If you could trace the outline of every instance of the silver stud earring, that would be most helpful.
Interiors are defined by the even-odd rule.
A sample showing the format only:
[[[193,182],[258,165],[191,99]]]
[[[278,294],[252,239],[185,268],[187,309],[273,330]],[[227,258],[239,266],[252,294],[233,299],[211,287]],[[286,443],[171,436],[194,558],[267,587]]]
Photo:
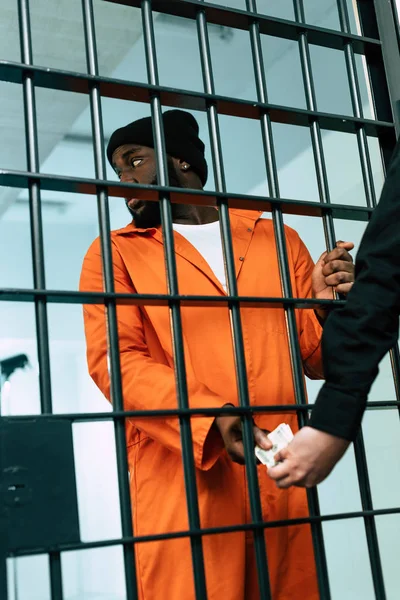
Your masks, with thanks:
[[[183,166],[184,171],[185,169],[186,171],[189,167],[189,165],[185,164]]]

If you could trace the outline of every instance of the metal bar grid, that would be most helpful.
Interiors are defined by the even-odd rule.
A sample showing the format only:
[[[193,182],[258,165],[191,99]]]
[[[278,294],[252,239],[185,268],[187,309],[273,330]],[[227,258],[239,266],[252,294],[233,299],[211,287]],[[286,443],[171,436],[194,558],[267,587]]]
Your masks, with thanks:
[[[21,35],[21,64],[0,61],[0,79],[22,83],[24,92],[28,164],[26,173],[0,170],[0,184],[29,187],[32,230],[34,290],[0,290],[0,300],[35,301],[43,413],[51,414],[51,389],[46,306],[48,302],[105,303],[108,315],[108,333],[111,355],[112,413],[56,415],[63,418],[79,421],[112,419],[115,427],[123,536],[119,539],[16,552],[18,556],[43,552],[49,552],[52,600],[63,600],[60,551],[122,544],[124,549],[127,599],[137,598],[133,544],[188,536],[191,542],[196,598],[207,598],[202,549],[202,535],[250,529],[254,533],[261,598],[271,598],[264,540],[264,529],[299,524],[311,524],[321,598],[328,599],[330,594],[322,531],[323,521],[362,517],[366,524],[376,598],[386,598],[374,521],[374,516],[400,513],[400,508],[373,510],[362,438],[358,438],[355,448],[363,511],[320,516],[316,492],[309,493],[310,517],[288,521],[262,522],[256,467],[251,459],[253,444],[251,423],[252,413],[296,411],[301,425],[306,423],[306,414],[313,406],[306,404],[294,308],[312,308],[325,302],[298,301],[292,297],[287,257],[282,211],[323,217],[328,248],[335,244],[333,218],[343,213],[350,219],[367,220],[375,203],[374,189],[366,135],[378,135],[385,160],[394,141],[392,118],[387,110],[388,96],[374,85],[379,79],[377,65],[383,65],[380,39],[375,31],[371,38],[351,35],[345,2],[337,0],[342,32],[334,32],[305,24],[302,0],[294,0],[297,22],[274,19],[257,13],[255,0],[246,0],[246,11],[228,9],[197,0],[174,2],[167,0],[107,0],[141,8],[149,84],[132,84],[99,77],[92,0],[82,0],[88,76],[33,67],[28,0],[18,0]],[[134,298],[114,292],[107,193],[124,196],[127,187],[149,192],[146,187],[106,182],[100,95],[132,98],[132,91],[138,94],[136,100],[150,103],[155,137],[159,187],[151,187],[158,192],[161,207],[168,287],[168,294],[164,297],[142,294]],[[124,423],[126,418],[137,416],[178,415],[180,422],[189,522],[189,531],[135,537],[131,524]],[[97,198],[105,284],[104,295],[45,290],[45,281],[40,196],[40,189],[58,189],[96,193]],[[124,411],[119,361],[116,307],[119,302],[166,304],[170,305],[177,385],[178,409],[169,411]],[[252,523],[238,526],[201,529],[198,509],[190,421],[197,414],[240,414],[242,419]],[[215,305],[222,301],[229,305],[239,394],[239,406],[220,409],[191,410],[188,405],[180,312],[181,304]],[[90,96],[96,172],[95,181],[39,175],[34,86],[82,91]],[[246,378],[245,359],[239,304],[285,308],[297,405],[287,406],[250,407]],[[215,204],[220,208],[220,220],[229,296],[221,300],[210,297],[185,297],[179,295],[174,250],[170,201]],[[254,299],[238,296],[228,209],[236,202],[242,206],[272,210],[282,283],[283,298]],[[161,113],[161,105],[188,106],[188,99],[190,107],[207,111],[216,181],[216,193],[182,191],[169,187]],[[226,193],[218,118],[219,113],[260,119],[271,198],[251,198]],[[164,88],[158,81],[152,10],[196,19],[204,84],[204,94]],[[249,30],[258,95],[256,104],[215,95],[207,30],[207,21]],[[280,199],[271,122],[288,122],[310,127],[322,204]],[[325,127],[334,130],[345,130],[357,134],[367,203],[366,208],[330,206],[320,129]],[[262,33],[299,41],[308,107],[306,111],[275,106],[268,103],[260,40]],[[355,117],[317,113],[308,47],[309,43],[344,50]],[[369,66],[378,116],[384,120],[374,122],[363,117],[353,53],[366,54]],[[400,401],[368,403],[368,409],[400,408]],[[398,350],[393,359],[396,390],[399,386]]]
[[[196,20],[199,8],[204,11],[206,20],[209,24],[214,24],[231,27],[247,31],[249,26],[249,16],[248,11],[210,3],[202,0],[152,0],[152,11]],[[377,30],[364,36],[355,35],[307,24],[300,28],[305,31],[310,43],[335,49],[343,49],[343,45],[349,40],[353,42],[355,51],[361,54],[378,51],[381,43]],[[255,12],[252,17],[259,25],[260,33],[291,40],[297,40],[299,32],[298,22],[276,18]],[[112,3],[135,7],[140,7],[141,0],[105,0]]]
[[[189,90],[172,88],[166,86],[154,85],[133,81],[129,81],[30,65],[10,61],[0,60],[0,81],[12,83],[22,83],[25,75],[29,74],[34,80],[35,87],[85,94],[89,94],[93,84],[97,84],[102,97],[116,98],[144,103],[149,103],[152,94],[159,93],[162,106],[170,106],[196,110],[205,111],[209,100],[215,100],[219,113],[253,119],[258,119],[261,108],[269,111],[273,122],[297,125],[307,127],[311,118],[317,118],[323,129],[351,133],[355,133],[360,124],[364,126],[368,135],[377,137],[390,134],[394,127],[390,117],[386,116],[380,120],[364,119],[358,119],[350,115],[344,115],[310,111],[294,107],[260,103],[255,100],[251,101],[215,94],[211,95],[204,92],[197,92]]]

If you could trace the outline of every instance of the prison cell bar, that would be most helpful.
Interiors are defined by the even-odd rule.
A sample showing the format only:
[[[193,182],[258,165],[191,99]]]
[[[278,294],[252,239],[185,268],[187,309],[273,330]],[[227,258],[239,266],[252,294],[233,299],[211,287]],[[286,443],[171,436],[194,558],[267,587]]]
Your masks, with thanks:
[[[76,413],[58,413],[54,415],[54,419],[69,420],[73,422],[102,421],[115,419],[141,418],[146,417],[150,418],[169,417],[190,416],[194,417],[198,416],[239,415],[244,415],[248,413],[248,407],[232,406],[225,406],[221,408],[206,408],[192,409],[188,408],[143,410],[136,410],[113,411],[110,416],[110,412]],[[300,412],[307,412],[313,409],[313,404],[299,404],[252,406],[251,409],[254,414],[261,413],[269,413],[274,414]],[[367,410],[379,410],[384,409],[391,410],[399,407],[400,403],[397,401],[382,400],[367,403]],[[14,421],[21,421],[32,419],[31,415],[19,415],[10,418]],[[35,420],[41,421],[45,417],[47,422],[52,419],[50,415],[35,415]]]
[[[71,193],[96,194],[99,187],[108,190],[109,194],[118,197],[124,197],[130,190],[144,200],[154,198],[153,192],[165,191],[170,194],[171,202],[189,204],[193,203],[205,206],[215,206],[220,199],[226,199],[231,208],[244,208],[263,211],[270,211],[273,205],[279,205],[283,213],[307,216],[319,217],[330,212],[336,218],[358,221],[368,221],[373,211],[371,208],[353,205],[333,204],[329,206],[313,201],[297,200],[286,198],[277,199],[272,197],[218,192],[166,186],[164,187],[154,185],[150,193],[148,185],[122,183],[113,181],[103,181],[96,179],[70,177],[0,169],[0,185],[12,187],[26,187],[29,181],[39,181],[42,190],[61,191]]]
[[[231,328],[239,405],[247,410],[242,416],[242,430],[245,459],[245,468],[249,499],[251,518],[253,522],[262,522],[262,512],[257,472],[254,455],[253,422],[250,405],[240,309],[239,303],[229,304]],[[228,205],[225,199],[220,199],[218,206],[220,221],[220,229],[228,294],[238,296],[238,292]],[[226,192],[226,187],[218,115],[215,103],[209,102],[207,109],[207,114],[214,173],[214,180],[216,191]],[[211,95],[215,93],[210,49],[208,36],[207,23],[204,11],[200,8],[196,14],[197,31],[203,79],[204,91]],[[263,528],[254,528],[254,543],[258,580],[261,597],[267,600],[271,599],[271,591],[268,567],[268,561],[265,544],[264,532]]]
[[[310,128],[315,168],[318,185],[319,194],[321,203],[329,205],[331,204],[329,187],[321,133],[318,121],[312,118]],[[306,101],[307,108],[312,111],[317,111],[317,106],[315,88],[312,70],[311,59],[308,41],[305,33],[301,30],[298,41]],[[328,251],[331,251],[336,245],[336,239],[333,218],[331,213],[327,213],[323,218],[323,222],[326,242]],[[303,0],[293,0],[293,4],[296,21],[303,25],[305,21],[305,14]]]
[[[133,528],[128,473],[125,420],[113,419],[115,437],[117,466],[122,533],[123,537],[133,536]],[[122,412],[124,407],[120,365],[117,312],[115,300],[106,303],[108,345],[110,352],[109,356],[110,366],[110,385],[113,410]],[[102,260],[104,285],[106,292],[114,293],[114,283],[111,240],[110,234],[109,204],[107,191],[99,186],[97,193],[97,204]],[[104,151],[104,141],[100,92],[97,85],[93,84],[89,92],[94,150],[95,174],[96,178],[102,180],[107,179]],[[98,76],[98,65],[93,4],[92,0],[82,0],[82,10],[88,75]],[[125,581],[127,600],[137,600],[138,594],[134,546],[130,544],[124,544],[123,549]]]
[[[392,17],[394,22],[398,44],[399,49],[400,47],[400,12],[397,6],[397,4],[396,0],[391,0],[392,13]]]
[[[398,19],[398,12],[396,7],[393,3],[387,4],[374,1],[375,15],[374,13],[375,20],[374,25],[377,29],[378,33],[382,35],[382,51],[384,59],[382,69],[385,69],[389,95],[391,102],[391,106],[397,137],[400,133],[400,88],[398,72],[398,64],[400,60],[400,54],[399,37],[400,25]],[[400,356],[398,342],[390,352],[390,357],[394,380],[396,398],[400,401]],[[363,23],[372,19],[371,6],[364,8],[364,18]],[[385,160],[385,166],[388,166],[389,156],[387,151],[384,156]],[[379,95],[379,101],[383,100]]]
[[[305,29],[310,29],[311,34],[313,35],[317,35],[318,31],[311,29],[308,27]],[[33,69],[29,70],[31,71],[25,71],[32,77],[33,77],[32,72],[33,74]],[[45,293],[45,295],[41,297],[41,299],[45,298],[47,301],[47,296]],[[35,181],[39,183],[40,179],[41,178],[37,178]],[[190,4],[196,5],[197,3],[191,2]],[[183,4],[189,4],[189,2],[184,2],[186,3],[180,3]],[[34,297],[40,297],[38,296],[34,294]],[[358,39],[354,41],[358,43]],[[258,19],[258,22],[260,22],[260,19]],[[310,517],[310,520],[312,520],[312,517]],[[211,9],[208,8],[209,12]],[[363,514],[368,514],[366,513],[360,513]],[[34,169],[31,170],[34,171]]]
[[[376,598],[384,600],[386,596],[376,525],[374,517],[365,517],[364,521],[372,576]],[[362,429],[360,431],[354,445],[355,458],[362,506],[364,510],[372,510],[373,506],[364,441]],[[357,133],[364,184],[368,206],[376,207],[376,200],[370,160],[365,132],[361,127]],[[364,116],[358,79],[355,66],[354,52],[350,43],[345,45],[345,55],[350,87],[354,116]],[[347,6],[344,0],[337,0],[340,23],[342,31],[348,32],[350,27]]]
[[[380,556],[378,540],[374,518],[365,518],[365,528],[373,581],[376,597],[384,600],[385,592],[382,567]],[[364,470],[366,459],[361,431],[354,447],[356,465],[362,503],[364,509],[373,509],[369,479],[368,470]],[[360,128],[357,132],[357,137],[365,192],[368,206],[374,206],[376,202],[366,137],[364,130]],[[345,44],[344,51],[353,111],[355,116],[359,117],[363,116],[360,91],[351,42]],[[305,36],[301,34],[302,42],[300,49],[302,57],[302,62],[308,72],[307,77],[306,96],[309,109],[316,105],[308,43]],[[341,29],[348,33],[350,28],[347,7],[342,0],[338,0],[337,5]],[[303,0],[294,0],[296,18],[301,22],[305,21]],[[314,144],[323,155],[323,148],[318,124],[314,123],[316,131],[312,130]],[[334,236],[333,220],[330,216],[328,226]],[[326,189],[329,195],[329,188],[326,184]],[[329,196],[325,201],[329,201]]]
[[[241,30],[248,31],[249,17],[249,11],[220,5],[200,0],[152,0],[152,11],[195,20],[199,9],[205,12],[207,23],[230,27]],[[310,43],[336,49],[341,50],[346,40],[351,40],[357,53],[364,54],[367,47],[380,49],[381,44],[378,35],[368,37],[346,33],[305,23],[304,28]],[[297,40],[299,29],[298,24],[294,21],[273,17],[269,15],[260,13],[255,13],[251,16],[259,23],[260,33],[291,40]],[[105,0],[111,3],[134,7],[140,7],[141,0]]]
[[[387,119],[393,123],[393,108],[391,103],[388,82],[385,73],[385,61],[388,57],[387,50],[383,56],[383,48],[386,42],[381,38],[381,48],[378,53],[370,47],[366,48],[365,57],[370,86],[373,93],[374,111],[377,119]],[[374,0],[368,3],[364,0],[357,0],[358,18],[361,34],[370,36],[380,39]],[[380,133],[379,138],[384,166],[388,167],[395,144],[395,130],[398,134],[398,128],[395,122],[392,132]]]
[[[367,205],[368,207],[376,207],[376,197],[369,149],[365,129],[361,126],[356,132],[359,150],[360,160]],[[354,116],[363,118],[364,114],[362,103],[359,79],[356,66],[354,50],[350,41],[345,43],[344,50],[352,107]],[[350,33],[350,22],[346,0],[337,0],[337,6],[341,30],[346,33]]]
[[[114,546],[124,544],[136,544],[157,541],[164,541],[194,536],[213,535],[244,531],[253,531],[260,528],[267,529],[273,529],[288,526],[308,525],[314,522],[320,523],[361,518],[372,516],[379,516],[400,515],[400,507],[396,508],[378,509],[371,511],[362,510],[344,513],[332,513],[320,516],[278,520],[274,521],[262,521],[258,523],[251,523],[236,525],[204,528],[196,532],[189,530],[160,534],[151,534],[125,538],[108,539],[90,542],[60,544],[58,547],[62,552],[91,549]],[[33,549],[19,549],[14,553],[19,556],[25,556],[37,554],[42,554],[53,550],[45,546],[41,546]]]
[[[388,94],[391,105],[393,118],[396,130],[397,136],[400,134],[400,83],[398,66],[400,59],[400,49],[397,34],[399,30],[399,26],[396,15],[396,11],[391,0],[384,2],[380,0],[373,0],[364,7],[364,16],[370,15],[374,10],[374,16],[379,37],[381,38],[384,72],[386,78],[389,94]],[[358,0],[359,4],[363,4]]]
[[[37,296],[35,300],[35,312],[37,345],[39,368],[39,377],[41,412],[52,414],[52,405],[49,342],[47,308],[45,297]],[[29,196],[34,289],[41,290],[46,289],[45,276],[45,264],[44,257],[40,186],[39,182],[28,182]],[[33,78],[30,74],[26,73],[23,79],[23,91],[27,166],[27,171],[39,172],[40,168],[38,146],[38,136],[36,116],[35,90]],[[32,47],[32,40],[30,22],[29,0],[18,0],[18,14],[21,56],[21,62],[31,66],[33,62]],[[51,596],[52,600],[63,600],[62,571],[60,553],[57,549],[49,553],[49,564]]]
[[[397,137],[400,132],[400,89],[398,75],[398,64],[400,57],[397,34],[399,23],[395,24],[396,17],[391,3],[385,3],[374,1],[372,3],[358,2],[362,32],[372,33],[381,37],[383,61],[379,65],[369,65],[372,85],[378,116],[391,113],[394,121]],[[397,401],[400,399],[400,359],[398,343],[390,352],[390,356]],[[376,561],[377,536],[375,520],[372,516],[364,519],[366,529],[370,529],[370,536],[371,546],[369,550],[372,560]],[[367,466],[362,431],[355,444],[356,460],[358,464],[358,470],[361,474]],[[386,136],[381,140],[381,147],[385,167],[387,168],[390,160],[394,144],[391,138],[387,141]],[[364,489],[360,488],[362,504],[363,509],[373,509],[371,489],[368,484]],[[378,571],[375,575],[375,579],[384,578]],[[376,592],[378,598],[386,596],[380,595],[379,588]],[[378,588],[374,580],[375,589]],[[368,476],[368,469],[365,474]]]
[[[190,417],[179,415],[180,424],[181,444],[188,517],[190,531],[197,532],[201,528],[199,509]],[[179,302],[170,300],[171,331],[178,407],[185,408],[189,406],[180,306]],[[159,196],[168,294],[178,294],[178,282],[172,222],[172,215],[170,199],[167,192],[160,192]],[[168,172],[160,97],[155,92],[150,98],[155,153],[157,166],[157,181],[162,186],[168,185]],[[148,81],[149,85],[159,85],[151,0],[142,0],[141,5],[144,42]],[[202,541],[202,536],[190,536],[195,592],[197,600],[207,599],[207,592]]]
[[[306,404],[304,385],[301,355],[299,345],[295,312],[293,307],[285,307],[285,313],[291,365],[296,404]],[[273,221],[283,297],[293,297],[289,269],[283,218],[280,206],[276,204],[271,211]],[[262,111],[260,120],[268,181],[271,195],[279,199],[280,193],[271,121],[269,115],[266,111]],[[253,61],[258,100],[263,103],[268,103],[268,94],[261,43],[259,24],[256,20],[252,20],[250,27],[250,35]],[[311,524],[311,531],[313,543],[318,584],[320,595],[328,600],[330,596],[329,583],[322,528],[317,522]],[[317,490],[307,490],[308,507],[311,516],[319,515],[319,506]],[[246,0],[246,5],[249,12],[254,15],[257,11],[255,0]],[[300,427],[307,423],[307,413],[297,413]]]

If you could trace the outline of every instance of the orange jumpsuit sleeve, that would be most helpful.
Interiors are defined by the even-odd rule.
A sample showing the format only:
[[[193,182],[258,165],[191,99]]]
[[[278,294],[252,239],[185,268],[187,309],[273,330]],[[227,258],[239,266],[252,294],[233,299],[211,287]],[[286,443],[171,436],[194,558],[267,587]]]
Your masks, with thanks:
[[[153,359],[146,344],[141,312],[138,306],[119,304],[117,308],[120,359],[122,383],[125,410],[177,409],[177,401],[175,375],[172,368]],[[83,308],[89,373],[103,394],[110,400],[110,383],[108,367],[108,349],[106,325],[105,305],[87,304]],[[198,469],[207,470],[215,463],[223,449],[222,437],[212,426],[214,417],[195,416],[191,420],[195,464]],[[168,418],[164,417],[135,417],[133,421],[136,428],[172,451],[181,453],[179,418],[175,417]],[[99,240],[95,240],[84,259],[80,282],[80,291],[103,291],[102,261]],[[187,385],[191,408],[219,408],[224,405],[225,401],[193,378],[188,378]],[[118,250],[114,246],[113,257],[115,291],[119,293],[136,293]]]
[[[300,342],[300,347],[304,370],[307,376],[311,379],[324,379],[321,346],[322,328],[313,309],[299,309],[297,312],[297,318]],[[315,265],[305,245],[295,230],[288,228],[286,231],[294,262],[294,267],[295,279],[293,287],[293,295],[300,298],[312,298],[312,282],[311,277]]]

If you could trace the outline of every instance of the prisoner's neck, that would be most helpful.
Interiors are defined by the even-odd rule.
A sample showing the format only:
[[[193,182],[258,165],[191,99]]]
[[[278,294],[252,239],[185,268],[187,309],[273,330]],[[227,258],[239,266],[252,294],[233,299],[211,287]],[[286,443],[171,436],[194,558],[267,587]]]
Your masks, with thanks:
[[[207,207],[190,205],[176,204],[172,204],[172,219],[175,224],[197,225],[208,224],[219,220],[218,210],[214,207]]]

